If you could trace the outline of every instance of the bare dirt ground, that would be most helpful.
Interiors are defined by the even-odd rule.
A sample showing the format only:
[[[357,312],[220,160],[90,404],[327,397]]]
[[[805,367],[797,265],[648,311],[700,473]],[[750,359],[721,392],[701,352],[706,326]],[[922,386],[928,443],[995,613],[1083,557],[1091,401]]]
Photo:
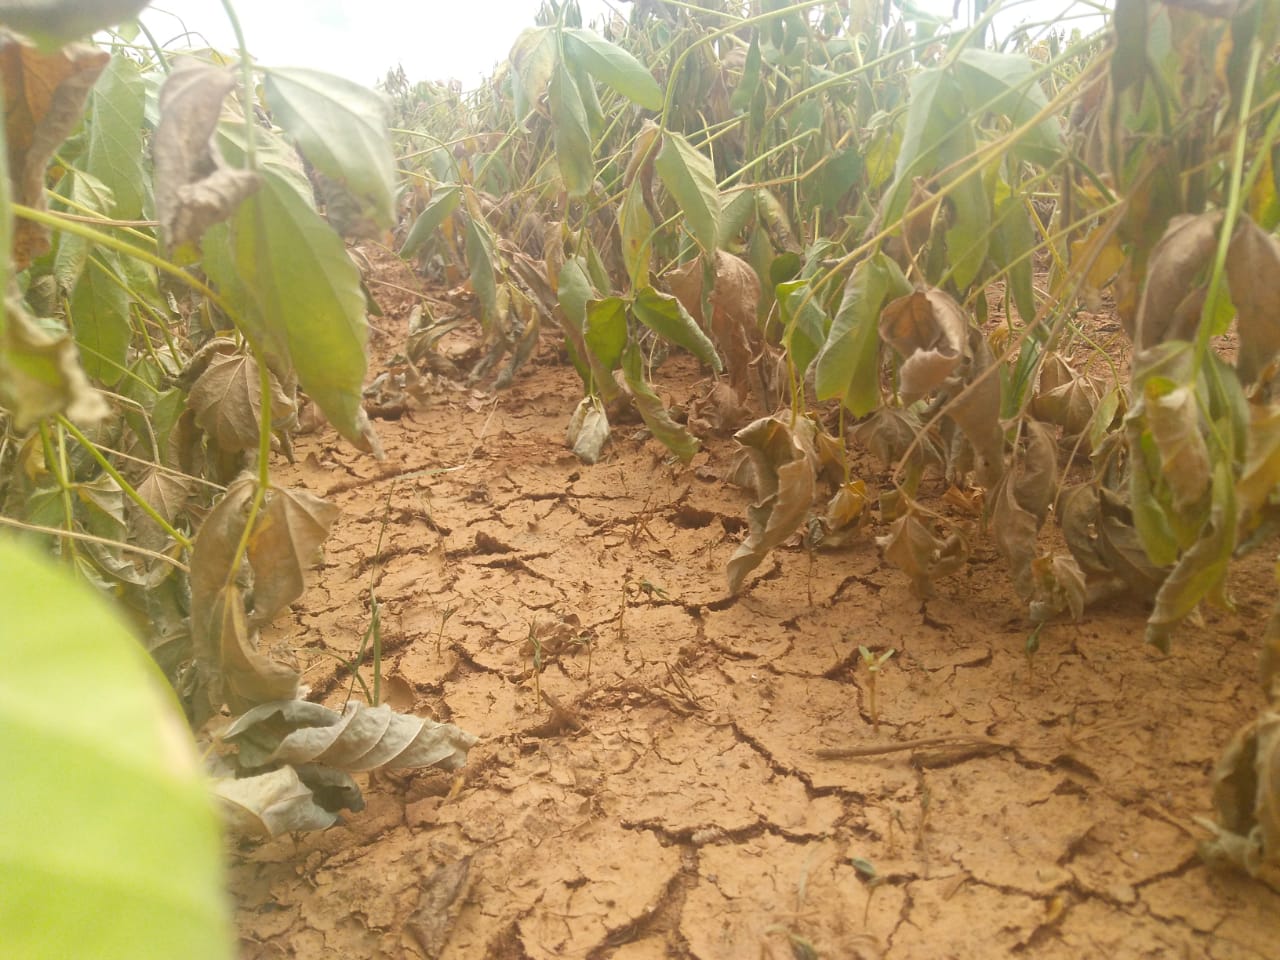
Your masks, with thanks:
[[[1145,609],[1116,603],[1045,629],[1038,654],[1025,655],[1029,626],[999,556],[979,537],[972,561],[923,603],[879,556],[871,536],[840,552],[776,551],[730,599],[722,570],[743,530],[749,494],[725,482],[736,444],[712,437],[688,468],[669,461],[658,443],[621,424],[603,462],[585,467],[564,447],[564,428],[580,387],[549,338],[510,390],[495,395],[442,380],[398,418],[376,423],[389,459],[381,465],[323,432],[298,439],[296,467],[281,463],[277,479],[327,497],[343,509],[311,589],[269,640],[299,652],[314,697],[340,706],[351,683],[346,667],[368,626],[371,589],[382,605],[384,695],[395,707],[450,721],[481,737],[460,777],[432,771],[372,777],[365,810],[326,832],[236,848],[232,879],[245,958],[698,958],[1222,958],[1280,958],[1280,896],[1245,878],[1208,871],[1196,857],[1197,816],[1209,815],[1209,772],[1226,739],[1260,707],[1256,643],[1276,589],[1265,558],[1236,572],[1237,614],[1207,612],[1204,627],[1184,629],[1168,659],[1141,644]],[[384,285],[382,330],[371,374],[404,344],[409,298]],[[701,376],[690,361],[672,360],[657,377],[664,396],[687,400]],[[895,652],[876,677],[878,732],[859,646]],[[884,746],[893,752],[833,757],[828,751]],[[416,283],[406,270],[390,278],[405,288]]]

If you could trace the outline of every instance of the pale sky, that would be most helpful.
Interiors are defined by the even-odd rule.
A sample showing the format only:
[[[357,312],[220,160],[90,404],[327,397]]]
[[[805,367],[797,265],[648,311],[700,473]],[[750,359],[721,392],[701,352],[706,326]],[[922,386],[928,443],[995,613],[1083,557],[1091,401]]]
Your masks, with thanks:
[[[457,78],[468,88],[478,85],[506,55],[521,30],[532,25],[541,0],[280,0],[235,0],[233,4],[241,21],[250,52],[265,66],[309,66],[337,73],[371,86],[391,68],[402,63],[410,81]],[[233,36],[220,0],[155,0],[143,18],[160,43],[167,45],[182,33],[182,23],[205,38],[193,38],[192,44],[234,50]],[[1042,20],[1062,15],[1072,0],[1027,0],[999,16],[998,27],[1006,31],[1024,19]],[[615,0],[579,0],[585,25],[615,9],[627,17],[632,4]],[[950,13],[954,0],[915,0],[918,7],[941,14]],[[968,9],[968,0],[960,0],[961,11]],[[1076,21],[1063,21],[1069,30]]]

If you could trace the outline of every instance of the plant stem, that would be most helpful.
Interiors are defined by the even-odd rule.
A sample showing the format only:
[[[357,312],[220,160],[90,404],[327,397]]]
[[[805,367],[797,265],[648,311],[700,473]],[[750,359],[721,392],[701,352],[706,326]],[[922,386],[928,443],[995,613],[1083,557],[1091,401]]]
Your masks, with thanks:
[[[230,0],[222,0],[222,4],[236,38],[240,58],[241,80],[243,91],[243,100],[242,104],[245,120],[246,150],[246,167],[250,170],[257,170],[257,163],[254,116],[253,111],[253,70],[239,19]]]

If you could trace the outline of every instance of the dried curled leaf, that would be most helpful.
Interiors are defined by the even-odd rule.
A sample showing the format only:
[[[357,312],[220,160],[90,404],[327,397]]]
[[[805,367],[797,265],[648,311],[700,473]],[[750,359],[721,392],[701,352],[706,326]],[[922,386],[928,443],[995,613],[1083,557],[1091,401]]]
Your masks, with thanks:
[[[1230,244],[1226,266],[1227,275],[1232,301],[1237,309],[1239,344],[1236,366],[1240,381],[1244,385],[1252,384],[1280,353],[1280,286],[1275,282],[1280,273],[1280,239],[1264,231],[1246,215],[1242,217]]]
[[[900,373],[902,394],[906,403],[928,395],[942,386],[962,363],[967,336],[967,321],[962,309],[949,295],[939,289],[921,290],[896,299],[885,306],[880,319],[880,336],[904,358]]]
[[[1218,820],[1217,824],[1206,824],[1216,833],[1213,838],[1201,844],[1200,853],[1208,862],[1233,865],[1280,892],[1280,713],[1265,710],[1259,717],[1236,734],[1217,763],[1213,776],[1213,798]]]
[[[198,724],[226,702],[238,714],[260,703],[289,699],[296,694],[298,671],[263,654],[258,649],[258,626],[300,595],[303,588],[303,569],[326,534],[337,510],[301,491],[272,490],[250,537],[249,563],[243,570],[231,570],[254,493],[254,478],[245,476],[233,482],[205,520],[196,537],[190,564],[192,647],[195,666],[191,705]],[[255,602],[252,614],[246,609],[244,580],[253,583]]]
[[[47,165],[53,153],[80,123],[89,93],[111,56],[105,51],[86,44],[73,44],[45,53],[6,34],[0,36],[0,78],[3,82],[5,106],[5,130],[13,201],[41,210],[46,209],[44,191]],[[12,253],[15,269],[22,270],[50,250],[48,229],[28,220],[18,219],[13,226]]]
[[[1033,565],[1039,553],[1037,539],[1056,492],[1057,480],[1056,444],[1048,427],[1035,421],[1026,421],[1023,426],[1026,443],[1015,452],[1011,468],[996,487],[993,499],[992,527],[997,547],[1008,562],[1013,573],[1015,587],[1023,600],[1031,600],[1035,591],[1036,581]]]
[[[91,386],[78,361],[78,352],[73,338],[68,335],[52,336],[39,327],[16,295],[12,294],[5,301],[5,319],[0,325],[0,405],[12,415],[14,430],[23,433],[43,418],[60,413],[82,425],[106,417],[109,409],[101,394]]]
[[[566,429],[566,443],[583,463],[592,464],[598,462],[604,446],[611,434],[607,414],[599,398],[595,396],[588,396],[583,398],[575,408]]]
[[[453,771],[463,765],[476,737],[451,724],[441,724],[429,719],[397,713],[387,706],[370,707],[357,701],[349,702],[341,713],[308,701],[291,700],[259,705],[238,718],[224,734],[223,739],[238,746],[238,761],[243,768],[252,769],[274,764],[315,764],[352,773],[382,768],[401,769],[434,766]]]
[[[714,282],[708,300],[711,311],[710,329],[713,341],[724,357],[731,385],[741,400],[745,400],[753,388],[751,361],[763,350],[763,338],[757,316],[760,293],[760,282],[753,268],[746,261],[717,249],[714,261]],[[668,278],[672,292],[693,318],[705,326],[702,308],[703,294],[703,254],[696,259],[670,272]]]
[[[969,553],[967,544],[957,530],[951,530],[941,537],[912,509],[896,520],[887,534],[876,539],[886,560],[906,573],[911,579],[912,589],[916,596],[924,598],[934,595],[934,581],[958,570],[967,560]]]
[[[188,406],[195,414],[196,423],[211,436],[222,449],[229,452],[256,449],[259,443],[262,402],[257,360],[247,354],[219,354],[213,357],[193,386],[187,399]],[[274,375],[270,373],[271,391],[271,413],[273,422],[278,423],[295,414],[294,405],[284,393]]]
[[[1135,419],[1144,415],[1160,459],[1162,477],[1171,490],[1173,507],[1180,512],[1188,511],[1200,501],[1210,484],[1211,465],[1209,449],[1201,430],[1201,421],[1195,389],[1186,384],[1176,384],[1162,377],[1150,377],[1143,384],[1142,403],[1131,415]]]
[[[313,564],[315,557],[339,511],[337,507],[303,490],[273,489],[256,523],[248,545],[249,561],[255,572],[254,604],[250,624],[256,627],[263,625],[302,594],[305,586],[305,569]]]
[[[781,544],[799,529],[815,498],[818,457],[815,446],[816,425],[810,419],[798,419],[793,430],[787,417],[779,416],[759,419],[736,433],[735,438],[745,448],[753,468],[757,501],[748,508],[749,534],[730,559],[726,570],[730,593],[737,593],[748,573],[759,565],[770,550]]]
[[[1100,402],[1102,392],[1096,379],[1081,375],[1055,353],[1046,358],[1041,372],[1037,390],[1031,402],[1031,413],[1039,420],[1061,426],[1068,437],[1081,435],[1088,427]]]
[[[274,837],[285,833],[325,829],[337,821],[338,813],[321,805],[310,787],[304,783],[294,768],[286,766],[276,770],[254,776],[241,778],[225,777],[213,779],[211,784],[214,795],[220,803],[228,827],[232,832],[245,835]]]
[[[1197,276],[1209,263],[1213,255],[1222,218],[1221,211],[1195,215],[1174,216],[1150,256],[1145,283],[1132,329],[1126,329],[1138,352],[1172,340],[1191,340],[1199,323],[1204,294],[1196,282]]]
[[[214,140],[225,97],[236,84],[230,70],[192,61],[183,63],[168,76],[159,94],[160,119],[153,141],[156,210],[164,242],[172,249],[198,242],[208,228],[231,217],[241,202],[260,188],[262,180],[256,172],[234,169],[225,162]]]

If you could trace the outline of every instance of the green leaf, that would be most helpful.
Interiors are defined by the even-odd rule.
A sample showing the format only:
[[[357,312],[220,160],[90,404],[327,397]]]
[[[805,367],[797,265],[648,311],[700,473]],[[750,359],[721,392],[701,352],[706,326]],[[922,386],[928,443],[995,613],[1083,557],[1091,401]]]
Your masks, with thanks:
[[[808,280],[797,280],[777,285],[776,292],[784,328],[782,342],[798,374],[803,375],[816,357],[827,339],[828,318],[815,291]]]
[[[637,319],[669,341],[683,347],[718,373],[722,372],[723,364],[711,341],[688,312],[675,297],[661,293],[650,287],[637,292],[633,301],[632,308]]]
[[[638,346],[631,343],[623,354],[622,365],[624,376],[632,393],[634,403],[651,433],[684,463],[688,463],[700,448],[700,442],[684,427],[674,422],[661,400],[643,377],[643,357]]]
[[[1008,272],[1008,288],[1023,324],[1029,324],[1036,316],[1036,303],[1034,295],[1032,257],[1028,255],[1036,243],[1033,229],[1022,198],[1017,196],[1009,196],[997,205],[995,229],[991,237],[990,256],[999,268]]]
[[[513,65],[512,82],[517,120],[522,123],[546,90],[554,68],[558,60],[556,39],[553,31],[545,27],[525,29],[517,38],[509,55]]]
[[[890,224],[902,217],[909,199],[914,176],[936,169],[939,155],[949,139],[970,126],[970,120],[958,87],[950,73],[941,68],[924,71],[911,78],[907,118],[895,167],[894,183],[886,195],[885,222]]]
[[[974,117],[989,112],[1007,117],[1016,127],[1026,124],[1048,104],[1037,74],[1043,73],[1043,67],[1024,55],[998,52],[969,47],[960,54],[953,67],[954,75],[964,100]],[[1018,143],[1019,148],[1032,150],[1030,158],[1048,164],[1056,160],[1063,148],[1059,124],[1054,117],[1047,117],[1032,127]]]
[[[591,301],[587,306],[586,315],[585,342],[605,370],[611,370],[618,366],[628,339],[625,301],[618,297],[609,297],[604,299]]]
[[[231,223],[231,258],[206,257],[206,269],[221,288],[242,299],[242,321],[250,338],[260,339],[275,356],[291,361],[301,385],[340,433],[357,444],[362,443],[360,424],[367,330],[359,272],[348,256],[343,241],[287,182],[267,172],[262,189],[244,202]]]
[[[589,193],[594,181],[593,150],[586,109],[576,82],[563,62],[557,62],[550,82],[549,101],[552,117],[557,164],[569,196],[580,197]]]
[[[92,244],[85,238],[63,231],[58,236],[53,269],[60,293],[73,290],[83,270]],[[63,189],[69,189],[69,197],[81,210],[88,209],[109,218],[116,200],[110,189],[98,178],[82,171],[76,171],[69,174],[59,186],[59,192],[64,196]]]
[[[684,214],[690,231],[705,252],[714,253],[719,235],[719,225],[722,207],[713,164],[709,157],[692,147],[682,135],[668,131],[663,136],[663,144],[655,163],[655,169]]]
[[[895,262],[881,252],[857,264],[846,285],[842,300],[824,344],[816,359],[815,386],[817,400],[839,398],[855,417],[865,416],[880,404],[879,350],[880,340],[878,327],[881,310],[887,301],[909,294],[913,289]]]
[[[567,28],[563,31],[565,39],[565,53],[568,58],[585,65],[591,75],[634,103],[648,110],[659,111],[663,106],[663,93],[650,71],[627,51],[600,36],[593,31],[579,28]]]
[[[72,294],[69,307],[71,323],[85,372],[91,377],[109,386],[114,386],[124,373],[131,336],[128,296],[119,278],[108,271],[101,259],[91,258],[86,265]]]
[[[465,236],[466,255],[470,271],[470,279],[482,309],[482,324],[486,331],[497,316],[498,303],[493,239],[486,223],[470,215],[466,221]]]
[[[748,50],[741,80],[730,98],[730,108],[737,114],[745,113],[749,109],[761,82],[761,56],[758,33],[754,33]]]
[[[160,673],[107,603],[39,555],[12,542],[0,542],[0,609],[4,610],[6,670],[0,675],[0,752],[6,763],[5,789],[0,792],[0,936],[6,956],[40,960],[91,955],[102,960],[224,960],[234,953],[222,871],[223,850],[216,819],[186,726]]]
[[[450,185],[436,189],[430,200],[414,222],[399,252],[399,256],[406,259],[412,258],[435,233],[453,211],[457,209],[460,201],[460,192],[458,187]]]
[[[387,109],[384,100],[376,93],[352,81],[322,71],[300,68],[273,68],[265,71],[264,90],[275,120],[297,144],[303,155],[322,175],[335,183],[355,203],[355,219],[385,230],[395,224],[394,204],[395,174],[393,155],[387,129]]]
[[[134,220],[142,217],[144,198],[143,160],[144,156],[143,133],[146,86],[138,63],[126,57],[115,55],[100,76],[91,94],[89,104],[90,113],[87,124],[88,148],[84,166],[86,172],[98,178],[114,194],[114,208],[104,212],[118,219]]]
[[[653,220],[644,201],[642,183],[638,177],[626,190],[618,213],[624,263],[633,289],[637,290],[649,286],[652,243],[654,228]]]

